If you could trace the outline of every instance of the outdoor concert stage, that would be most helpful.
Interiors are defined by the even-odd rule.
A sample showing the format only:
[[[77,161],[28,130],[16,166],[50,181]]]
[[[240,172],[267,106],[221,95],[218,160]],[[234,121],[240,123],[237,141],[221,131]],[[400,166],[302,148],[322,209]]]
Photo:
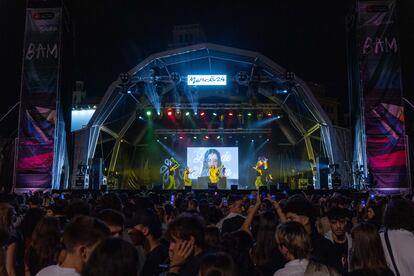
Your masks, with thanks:
[[[109,189],[183,189],[186,180],[195,189],[206,189],[211,181],[209,170],[213,164],[219,169],[217,183],[218,189],[229,189],[233,186],[240,190],[251,190],[260,185],[283,185],[292,189],[311,187],[327,189],[336,184],[340,187],[352,188],[354,181],[350,166],[344,161],[351,160],[347,133],[335,128],[304,81],[259,53],[212,44],[199,44],[152,55],[111,84],[86,128],[74,132],[73,170],[69,189],[97,189],[106,184]],[[188,179],[183,174],[187,166],[189,170]]]

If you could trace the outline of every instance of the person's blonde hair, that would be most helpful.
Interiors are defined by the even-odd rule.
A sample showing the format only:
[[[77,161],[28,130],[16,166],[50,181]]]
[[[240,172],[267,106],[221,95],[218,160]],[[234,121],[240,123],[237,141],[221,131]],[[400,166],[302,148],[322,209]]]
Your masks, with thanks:
[[[306,230],[302,224],[292,221],[287,221],[289,222],[282,223],[277,227],[276,232],[276,240],[279,246],[283,246],[288,249],[289,253],[293,255],[295,259],[305,259],[309,258],[311,250],[311,244],[310,239]]]

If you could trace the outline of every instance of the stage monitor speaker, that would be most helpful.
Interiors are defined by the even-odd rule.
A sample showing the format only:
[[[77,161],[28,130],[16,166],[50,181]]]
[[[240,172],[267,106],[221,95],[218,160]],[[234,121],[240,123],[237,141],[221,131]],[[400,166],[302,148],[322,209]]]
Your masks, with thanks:
[[[100,189],[101,191],[102,192],[107,193],[108,191],[108,186],[106,185],[101,185]]]
[[[90,167],[89,165],[90,171],[90,175],[89,173],[90,178],[89,180],[90,182],[89,189],[94,190],[100,190],[100,186],[102,185],[103,179],[103,159],[101,158],[94,158],[90,160]]]
[[[231,185],[231,191],[233,192],[238,190],[238,185]]]

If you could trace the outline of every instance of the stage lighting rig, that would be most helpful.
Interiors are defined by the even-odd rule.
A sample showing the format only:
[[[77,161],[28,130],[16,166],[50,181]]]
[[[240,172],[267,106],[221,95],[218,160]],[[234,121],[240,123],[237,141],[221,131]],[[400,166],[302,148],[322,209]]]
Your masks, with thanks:
[[[294,81],[295,79],[295,73],[291,71],[286,71],[285,74],[285,79],[288,81]]]
[[[171,80],[176,84],[180,83],[181,81],[181,77],[179,73],[177,72],[172,72],[170,75]]]
[[[159,67],[155,66],[153,67],[151,67],[149,71],[151,79],[152,84],[153,83],[157,83],[155,82],[157,81],[159,76],[160,76],[160,71],[161,69]]]
[[[123,85],[125,85],[129,84],[130,78],[130,76],[128,72],[122,72],[121,74],[120,72],[119,78],[121,81]]]

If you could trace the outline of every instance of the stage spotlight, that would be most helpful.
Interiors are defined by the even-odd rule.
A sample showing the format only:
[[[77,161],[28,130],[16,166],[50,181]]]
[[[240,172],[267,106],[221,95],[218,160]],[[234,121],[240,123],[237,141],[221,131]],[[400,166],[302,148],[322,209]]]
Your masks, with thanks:
[[[270,139],[265,140],[268,141],[270,141]]]
[[[220,135],[216,137],[218,138],[216,139],[220,139]]]
[[[182,140],[183,138],[183,136],[181,136],[178,138]]]
[[[193,136],[193,139],[196,140],[197,138],[197,136]]]
[[[152,114],[152,112],[150,111],[146,111],[146,115],[149,116],[153,115]]]
[[[251,142],[254,142],[254,139],[252,139]]]
[[[166,138],[168,137],[164,136],[164,140],[168,139]]]
[[[171,110],[170,109],[167,113],[168,116],[172,116],[172,114],[173,114]]]
[[[200,116],[204,116],[205,114],[205,112],[201,112],[200,115]]]
[[[199,113],[195,112],[194,111],[194,115],[197,115]]]
[[[142,120],[143,120],[143,117],[141,116],[137,117]]]
[[[181,80],[180,74],[177,72],[172,72],[170,76],[172,81],[175,83],[179,83]]]
[[[213,116],[217,116],[217,113],[215,112],[213,112]]]
[[[288,89],[284,88],[279,88],[276,90],[276,94],[280,94],[279,95],[283,94],[287,94],[289,92]]]
[[[262,120],[263,116],[263,113],[262,112],[258,112],[257,114],[257,118],[258,120]]]
[[[270,112],[268,112],[267,115],[268,117],[272,117],[272,113]]]
[[[219,117],[220,122],[221,121],[224,121],[224,116],[225,118],[224,114],[221,114]]]
[[[228,115],[232,117],[234,114],[231,112],[229,112]]]
[[[122,83],[125,84],[129,82],[130,78],[130,76],[128,72],[122,72],[124,73],[120,73],[119,77]]]
[[[241,85],[245,85],[249,82],[249,78],[248,73],[244,71],[241,71],[237,73],[236,78],[236,82]]]
[[[209,136],[207,135],[203,138],[208,139],[209,139]]]
[[[155,141],[160,142],[160,140],[158,139]]]
[[[249,112],[248,111],[247,116],[251,117],[253,115],[251,114],[253,113]]]
[[[190,116],[190,112],[187,111],[185,114],[185,116]]]
[[[286,80],[291,81],[293,81],[295,78],[295,73],[291,71],[287,71],[286,70],[285,75]]]

